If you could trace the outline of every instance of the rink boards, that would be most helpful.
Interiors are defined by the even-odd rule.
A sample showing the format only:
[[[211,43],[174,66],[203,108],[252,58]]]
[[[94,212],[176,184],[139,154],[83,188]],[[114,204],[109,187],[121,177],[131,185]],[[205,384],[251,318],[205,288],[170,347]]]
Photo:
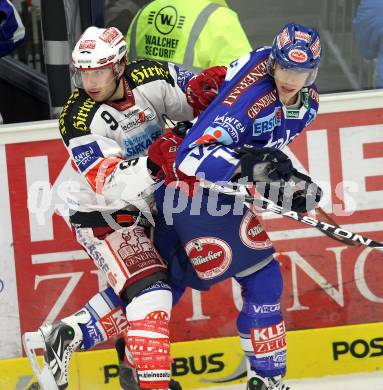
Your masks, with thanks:
[[[288,378],[302,378],[383,370],[383,323],[369,324],[288,332],[287,340],[288,350]],[[184,390],[211,386],[235,384],[246,382],[246,367],[237,336],[223,338],[174,343],[172,347],[173,364],[172,369],[173,378],[179,381],[182,385]],[[76,353],[71,361],[70,380],[69,390],[108,389],[118,389],[118,373],[117,356],[113,349],[89,352]],[[0,389],[14,390],[34,390],[33,384],[36,382],[26,358],[0,361]]]
[[[92,295],[106,286],[105,281],[87,256],[74,240],[66,219],[64,202],[65,186],[71,167],[58,131],[57,120],[0,126],[0,313],[0,360],[22,357],[21,334],[36,329],[42,322],[64,317],[79,309]],[[288,329],[295,331],[289,333],[289,375],[293,377],[325,375],[382,368],[383,272],[383,253],[366,247],[351,247],[323,236],[315,229],[284,218],[264,215],[263,224],[277,250],[276,258],[281,265],[284,282],[284,292],[281,305]],[[292,158],[294,164],[320,182],[326,197],[323,207],[328,214],[347,229],[383,242],[383,108],[383,92],[329,95],[322,98],[319,118],[285,150]],[[236,340],[236,319],[242,304],[240,290],[234,282],[226,280],[207,292],[187,291],[172,313],[171,333],[174,344],[174,374],[189,388],[209,384],[212,379],[230,383],[229,379],[244,372],[239,345]],[[114,351],[106,350],[77,355],[72,369],[73,389],[117,387]],[[0,390],[25,389],[34,381],[26,361],[17,359],[0,362]],[[117,332],[120,326],[109,318],[110,332]],[[80,370],[82,382],[75,382]],[[306,351],[301,357],[299,345]],[[99,384],[89,384],[90,377]],[[312,331],[299,330],[322,328]],[[191,341],[197,338],[207,341]]]

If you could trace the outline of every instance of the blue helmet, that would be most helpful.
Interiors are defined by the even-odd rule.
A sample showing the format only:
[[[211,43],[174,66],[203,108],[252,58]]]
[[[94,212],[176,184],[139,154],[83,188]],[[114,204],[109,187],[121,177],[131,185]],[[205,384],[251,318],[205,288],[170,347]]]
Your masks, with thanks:
[[[322,51],[319,34],[316,29],[293,23],[289,23],[285,25],[274,39],[269,59],[269,69],[271,74],[273,74],[274,63],[278,63],[281,67],[298,71],[302,71],[311,72],[313,77],[309,77],[306,85],[312,84],[315,79],[317,69],[320,62]]]

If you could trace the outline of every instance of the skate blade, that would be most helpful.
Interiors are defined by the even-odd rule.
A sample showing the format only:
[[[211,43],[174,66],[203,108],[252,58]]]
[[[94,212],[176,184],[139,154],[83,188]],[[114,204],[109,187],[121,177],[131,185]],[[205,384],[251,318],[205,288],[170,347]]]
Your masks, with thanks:
[[[40,331],[34,332],[26,332],[22,337],[24,349],[30,362],[32,368],[39,383],[42,390],[59,390],[58,386],[50,369],[44,361],[44,364],[42,368],[38,361],[36,354],[36,349],[40,349],[45,350],[45,344],[44,339]]]

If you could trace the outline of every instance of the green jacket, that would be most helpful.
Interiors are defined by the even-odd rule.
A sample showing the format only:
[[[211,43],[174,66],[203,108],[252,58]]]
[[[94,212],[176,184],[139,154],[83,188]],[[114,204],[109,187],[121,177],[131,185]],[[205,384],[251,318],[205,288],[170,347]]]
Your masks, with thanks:
[[[228,8],[207,0],[154,0],[145,6],[137,13],[130,26],[126,38],[128,46],[129,59],[147,58],[179,64],[186,68],[195,70],[204,69],[217,65],[226,65],[252,50],[251,46],[235,12]]]

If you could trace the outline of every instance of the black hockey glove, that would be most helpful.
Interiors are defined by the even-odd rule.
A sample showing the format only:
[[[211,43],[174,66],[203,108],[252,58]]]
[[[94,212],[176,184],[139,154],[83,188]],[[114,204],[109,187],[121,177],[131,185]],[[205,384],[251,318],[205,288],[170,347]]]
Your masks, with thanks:
[[[322,197],[323,193],[322,189],[318,185],[312,181],[310,177],[299,172],[295,169],[293,169],[291,180],[295,183],[296,189],[293,193],[292,199],[291,210],[298,212],[306,212],[316,208]]]
[[[263,182],[256,182],[256,188],[258,193],[265,198],[270,200],[287,210],[291,210],[297,212],[306,212],[316,208],[322,196],[322,191],[320,187],[312,181],[310,177],[299,172],[295,168],[292,171],[293,174],[289,181],[279,180],[281,181]]]
[[[285,180],[283,181],[288,181],[292,175],[293,167],[291,162],[287,155],[278,149],[266,148],[258,149],[250,145],[246,145],[236,148],[235,150],[239,155],[241,166],[241,177],[247,177],[250,182],[267,182]]]

